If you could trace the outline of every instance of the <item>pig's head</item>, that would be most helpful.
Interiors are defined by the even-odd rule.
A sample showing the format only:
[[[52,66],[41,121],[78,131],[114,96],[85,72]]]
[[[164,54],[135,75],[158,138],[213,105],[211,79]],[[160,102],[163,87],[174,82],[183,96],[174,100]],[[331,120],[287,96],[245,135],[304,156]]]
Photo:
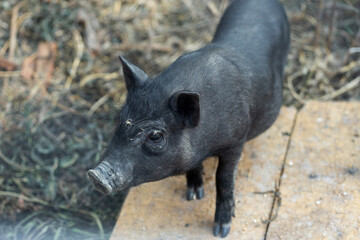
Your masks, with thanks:
[[[146,182],[156,181],[171,176],[181,174],[194,167],[191,140],[185,130],[195,129],[199,123],[200,113],[199,93],[178,89],[171,89],[150,78],[145,72],[122,57],[120,57],[128,94],[126,102],[120,113],[119,122],[114,135],[107,149],[102,157],[102,162],[94,169],[88,171],[89,178],[96,189],[104,194],[109,194],[115,191],[125,189]]]

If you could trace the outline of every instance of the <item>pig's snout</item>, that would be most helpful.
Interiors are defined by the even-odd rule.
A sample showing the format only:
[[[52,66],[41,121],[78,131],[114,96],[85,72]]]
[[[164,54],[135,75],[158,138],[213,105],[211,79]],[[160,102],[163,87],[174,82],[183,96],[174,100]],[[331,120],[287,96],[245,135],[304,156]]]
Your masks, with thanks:
[[[101,162],[96,168],[88,171],[88,175],[95,189],[104,194],[107,195],[111,194],[113,191],[118,190],[125,188],[131,179],[130,176],[130,172],[125,171],[118,168],[115,168],[106,161]]]
[[[88,175],[90,179],[91,182],[95,188],[95,189],[104,194],[107,195],[111,194],[113,190],[112,186],[109,184],[108,180],[104,178],[100,171],[96,169],[92,169],[88,171]]]

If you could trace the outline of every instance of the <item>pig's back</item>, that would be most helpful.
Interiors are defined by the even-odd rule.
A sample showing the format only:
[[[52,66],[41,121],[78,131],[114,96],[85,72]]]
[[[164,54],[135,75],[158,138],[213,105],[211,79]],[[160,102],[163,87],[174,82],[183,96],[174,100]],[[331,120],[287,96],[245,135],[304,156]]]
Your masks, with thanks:
[[[234,0],[227,10],[225,12],[218,26],[212,42],[218,44],[233,48],[238,54],[252,56],[258,56],[263,58],[272,52],[274,45],[276,45],[280,42],[284,42],[288,41],[288,26],[285,13],[280,3],[276,0]]]
[[[230,6],[225,12],[223,17],[220,22],[212,42],[212,45],[225,49],[223,52],[230,61],[237,66],[240,73],[238,78],[233,78],[228,82],[224,81],[220,83],[222,87],[228,88],[229,90],[236,89],[235,85],[241,88],[246,87],[249,111],[250,115],[250,128],[246,138],[252,139],[264,131],[275,121],[282,103],[282,82],[285,63],[289,46],[289,28],[287,18],[283,8],[277,0],[234,0]]]

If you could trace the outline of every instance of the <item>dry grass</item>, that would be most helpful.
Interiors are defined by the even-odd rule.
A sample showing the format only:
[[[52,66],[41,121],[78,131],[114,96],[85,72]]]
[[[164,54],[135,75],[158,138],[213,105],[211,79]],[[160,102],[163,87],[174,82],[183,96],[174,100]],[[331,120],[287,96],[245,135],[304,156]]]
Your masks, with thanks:
[[[286,1],[287,10],[291,24],[292,36],[291,35],[292,45],[286,70],[286,75],[284,96],[286,105],[294,105],[299,106],[310,99],[323,100],[360,100],[360,47],[360,1],[352,1],[348,0],[340,1],[327,0],[315,1],[310,1]]]
[[[106,238],[112,227],[123,196],[104,197],[93,190],[86,176],[86,170],[96,165],[114,127],[116,112],[126,98],[126,91],[116,55],[121,54],[140,66],[151,75],[158,73],[184,52],[198,49],[211,40],[217,22],[228,3],[227,0],[192,1],[188,0],[138,0],[118,1],[112,0],[90,1],[25,0],[21,1],[10,0],[0,2],[0,201],[0,234],[6,239],[63,239],[85,238],[90,239]],[[360,0],[329,1],[298,1],[284,1],[292,27],[292,44],[286,74],[284,97],[284,104],[298,106],[310,99],[335,100],[360,100],[360,50]]]

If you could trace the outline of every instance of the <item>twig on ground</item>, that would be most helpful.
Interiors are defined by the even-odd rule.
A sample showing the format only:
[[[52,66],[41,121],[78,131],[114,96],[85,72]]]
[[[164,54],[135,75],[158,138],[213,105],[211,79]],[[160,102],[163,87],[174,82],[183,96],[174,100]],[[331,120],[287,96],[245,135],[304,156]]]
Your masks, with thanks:
[[[97,73],[89,75],[82,79],[79,84],[80,87],[84,87],[87,84],[91,82],[96,79],[100,79],[100,78],[106,81],[108,81],[119,77],[122,76],[119,72],[114,72],[112,73]]]
[[[19,8],[25,3],[23,2],[21,2],[16,5],[15,6],[12,11],[11,24],[10,34],[9,45],[9,54],[8,58],[11,62],[12,61],[14,60],[15,52],[17,41],[17,21]],[[7,93],[8,89],[8,84],[9,79],[7,78],[5,78],[3,83],[2,92],[4,96]]]
[[[335,98],[351,90],[360,85],[360,76],[358,76],[358,77],[354,79],[350,82],[346,84],[346,85],[335,91],[329,94],[319,97],[318,100],[330,100]]]
[[[87,114],[89,115],[87,116],[90,116],[103,104],[109,99],[109,94],[107,94],[105,95],[98,100],[98,101],[94,103],[90,109]]]
[[[14,60],[15,52],[17,41],[17,25],[18,13],[21,6],[26,2],[22,1],[15,6],[12,11],[11,24],[10,34],[10,38],[9,43],[10,41],[9,52],[9,60],[12,61]]]
[[[69,90],[71,86],[73,79],[75,76],[77,72],[78,67],[81,61],[81,58],[83,54],[84,48],[84,44],[81,36],[78,30],[75,29],[73,32],[73,38],[75,43],[75,47],[76,53],[75,57],[73,61],[72,67],[70,71],[70,74],[67,79],[64,88],[68,90]]]
[[[333,37],[335,29],[334,29],[336,24],[335,23],[336,19],[335,15],[336,11],[336,0],[333,0],[331,10],[330,28],[326,44],[328,50],[330,51],[332,46]]]
[[[106,50],[110,52],[117,51],[130,51],[128,50],[137,51],[146,51],[147,48],[149,43],[147,42],[141,42],[143,43],[138,43],[130,44],[124,43],[119,45],[111,46],[111,47]],[[152,50],[162,52],[170,53],[173,51],[173,47],[158,43],[152,43],[151,48]]]
[[[320,32],[322,26],[321,21],[323,13],[323,0],[319,0],[318,4],[317,21],[315,33],[314,44],[316,49],[318,47]]]
[[[9,47],[10,43],[9,41],[6,41],[2,48],[0,50],[0,56],[4,56],[6,52]]]
[[[293,83],[294,79],[295,79],[303,75],[304,74],[303,71],[298,71],[287,78],[288,87],[292,96],[298,101],[302,104],[306,103],[305,102],[305,100],[298,94],[296,92],[294,88]]]
[[[11,160],[3,154],[1,150],[0,151],[0,159],[1,159],[6,163],[15,169],[21,171],[26,171],[31,172],[34,170],[28,167],[23,166],[17,163],[12,160]]]
[[[0,78],[3,77],[20,77],[21,75],[21,71],[0,71]]]
[[[11,197],[16,198],[20,198],[24,200],[25,201],[30,202],[37,203],[48,206],[49,204],[45,201],[35,197],[27,197],[22,194],[6,191],[0,191],[0,196]]]

